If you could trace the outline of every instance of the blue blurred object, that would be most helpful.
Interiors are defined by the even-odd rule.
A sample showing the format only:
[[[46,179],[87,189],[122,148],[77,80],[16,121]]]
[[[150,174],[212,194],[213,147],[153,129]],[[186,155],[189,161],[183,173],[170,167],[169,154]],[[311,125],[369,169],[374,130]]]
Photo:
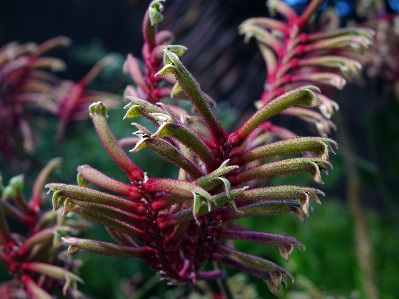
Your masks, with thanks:
[[[299,14],[303,13],[310,1],[308,0],[284,0],[285,4],[286,3],[290,6]],[[318,11],[322,10],[327,6],[328,2],[328,0],[327,0],[323,2],[323,4],[319,7]]]
[[[308,0],[284,0],[284,2],[293,7],[297,5],[306,4],[307,4]]]
[[[399,0],[388,0],[388,3],[392,9],[396,12],[399,12]]]
[[[284,0],[285,4],[286,3],[293,8],[296,12],[296,13],[301,14],[305,9],[306,8],[309,1],[307,0]]]
[[[335,0],[334,2],[334,6],[335,10],[340,17],[344,17],[354,12],[355,8],[352,0]],[[399,0],[391,0],[398,2]]]

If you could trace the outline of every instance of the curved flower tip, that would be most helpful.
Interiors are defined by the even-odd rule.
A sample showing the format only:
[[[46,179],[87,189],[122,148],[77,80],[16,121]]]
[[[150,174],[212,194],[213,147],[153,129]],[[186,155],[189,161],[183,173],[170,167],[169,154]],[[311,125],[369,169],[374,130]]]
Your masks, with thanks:
[[[165,2],[165,0],[155,0],[151,2],[149,8],[149,16],[152,27],[153,26],[158,23],[160,23],[163,19],[162,11],[164,10],[163,6],[161,2]]]
[[[165,49],[174,53],[178,56],[182,56],[187,50],[188,48],[182,45],[169,45],[165,47]]]
[[[278,270],[270,272],[270,278],[266,279],[267,285],[270,291],[274,294],[276,294],[277,290],[279,290],[283,282],[286,288],[287,286],[287,275],[291,277],[293,283],[294,281],[294,280],[291,274],[287,271],[281,268],[281,270]]]

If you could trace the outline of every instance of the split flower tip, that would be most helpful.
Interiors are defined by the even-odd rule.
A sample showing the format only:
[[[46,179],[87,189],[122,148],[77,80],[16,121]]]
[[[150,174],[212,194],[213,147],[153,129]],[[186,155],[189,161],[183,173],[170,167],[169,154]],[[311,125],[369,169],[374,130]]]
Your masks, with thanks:
[[[108,117],[107,112],[107,108],[105,104],[103,102],[99,101],[94,103],[89,106],[89,112],[91,117],[93,117],[95,115],[99,115],[103,116],[107,118]]]

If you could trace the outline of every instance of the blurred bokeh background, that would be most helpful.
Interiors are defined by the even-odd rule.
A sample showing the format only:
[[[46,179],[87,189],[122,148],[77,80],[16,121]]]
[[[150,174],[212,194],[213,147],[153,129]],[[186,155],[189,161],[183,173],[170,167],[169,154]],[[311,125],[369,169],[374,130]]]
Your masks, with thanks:
[[[321,189],[327,194],[308,219],[306,224],[299,223],[293,215],[256,219],[241,220],[242,224],[262,230],[292,235],[306,245],[306,250],[293,252],[289,264],[282,260],[277,250],[256,244],[235,242],[240,249],[276,261],[294,274],[296,282],[276,295],[281,298],[365,298],[364,279],[369,274],[380,298],[397,298],[399,291],[397,276],[399,269],[399,87],[398,83],[399,73],[399,1],[393,0],[384,1],[376,0],[363,1],[331,0],[326,8],[336,12],[338,26],[364,25],[379,30],[381,22],[389,17],[389,34],[373,49],[375,58],[393,56],[390,64],[368,65],[360,82],[350,83],[341,91],[326,90],[341,106],[334,120],[339,130],[331,136],[340,142],[339,154],[330,158],[334,166]],[[130,80],[121,70],[127,53],[140,57],[143,40],[141,36],[141,22],[149,1],[137,0],[0,0],[0,47],[12,41],[41,43],[53,37],[62,35],[71,38],[73,46],[52,51],[51,55],[63,59],[69,68],[58,75],[62,78],[76,81],[84,76],[93,65],[106,55],[112,55],[114,63],[106,68],[90,85],[91,89],[112,92],[120,95],[120,108],[109,112],[109,122],[117,138],[131,136],[133,129],[128,121],[123,121],[123,90]],[[168,0],[165,4],[165,18],[160,27],[173,31],[177,43],[189,47],[182,60],[208,94],[218,102],[217,113],[231,129],[245,119],[262,92],[266,73],[262,58],[254,42],[244,43],[237,30],[238,25],[247,18],[268,15],[264,0]],[[86,283],[79,288],[91,298],[207,298],[205,285],[193,290],[187,287],[170,287],[138,260],[104,257],[81,253],[77,256],[84,261],[80,273]],[[28,184],[32,182],[43,165],[52,157],[61,156],[64,162],[62,169],[53,177],[54,181],[75,182],[77,165],[87,164],[104,171],[110,176],[124,180],[123,175],[106,154],[89,120],[70,124],[60,150],[54,146],[57,120],[49,116],[46,126],[39,125],[38,143],[24,170]],[[263,281],[228,269],[233,287],[245,290],[236,298],[273,298]],[[148,172],[149,176],[176,176],[176,169],[171,169],[165,161],[146,150],[132,156],[137,164]],[[275,121],[299,134],[318,135],[314,127],[288,117],[280,117]],[[356,244],[365,241],[371,247],[370,273],[365,273],[360,261],[363,257]],[[303,176],[291,176],[272,183],[287,183],[314,185],[310,178]],[[93,225],[87,236],[94,239],[110,240],[103,228]],[[5,180],[17,174],[0,155],[0,170]],[[290,0],[290,4],[300,11],[308,1]],[[9,279],[6,269],[0,264],[0,281]],[[387,76],[386,68],[393,68]]]

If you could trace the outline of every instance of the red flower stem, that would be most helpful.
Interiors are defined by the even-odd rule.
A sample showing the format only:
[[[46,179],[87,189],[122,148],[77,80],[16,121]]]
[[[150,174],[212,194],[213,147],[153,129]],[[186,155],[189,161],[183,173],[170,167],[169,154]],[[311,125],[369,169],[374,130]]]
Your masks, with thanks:
[[[7,244],[8,245],[12,240],[13,242],[8,224],[6,220],[3,205],[2,200],[0,200],[0,246],[1,244],[4,248],[8,248]]]
[[[157,25],[151,25],[149,14],[149,9],[147,9],[144,17],[142,30],[143,32],[143,36],[145,40],[145,42],[148,46],[149,50],[148,52],[151,52],[152,50],[156,45],[156,40],[155,38],[157,30]]]
[[[313,0],[306,8],[305,10],[299,18],[298,21],[299,26],[303,26],[310,18],[312,15],[320,6],[326,0]]]
[[[45,242],[54,238],[54,233],[59,230],[64,231],[69,231],[70,227],[66,226],[54,226],[54,227],[46,229],[43,230],[33,235],[27,239],[25,241],[21,247],[19,248],[18,253],[19,256],[23,256],[29,253],[34,246],[43,242]]]
[[[128,196],[132,200],[138,200],[142,197],[139,190],[139,187],[131,184],[127,184],[114,179],[109,177],[97,170],[93,168],[88,165],[82,165],[77,168],[79,174],[82,175],[85,180],[95,185],[117,193],[122,194]]]
[[[144,174],[142,170],[133,163],[121,147],[110,129],[106,120],[106,107],[103,103],[99,102],[93,104],[89,106],[90,113],[96,130],[102,142],[104,147],[108,153],[118,166],[126,173],[129,178],[131,182],[138,181],[142,181],[144,178]]]
[[[164,250],[164,240],[162,240],[160,229],[157,224],[156,219],[156,215],[152,213],[152,212],[149,206],[147,216],[148,218],[152,224],[151,229],[154,236],[155,245],[162,265],[162,269],[169,275],[176,278],[176,274],[170,266],[166,257]],[[143,195],[149,203],[153,200],[151,197],[148,193],[143,190]]]
[[[224,130],[219,121],[211,109],[208,102],[200,88],[199,84],[180,61],[177,55],[172,52],[164,49],[165,57],[169,62],[155,75],[161,76],[169,73],[173,73],[179,83],[180,86],[190,100],[197,109],[208,128],[212,137],[214,143],[219,146],[223,146],[227,139],[227,132]]]

